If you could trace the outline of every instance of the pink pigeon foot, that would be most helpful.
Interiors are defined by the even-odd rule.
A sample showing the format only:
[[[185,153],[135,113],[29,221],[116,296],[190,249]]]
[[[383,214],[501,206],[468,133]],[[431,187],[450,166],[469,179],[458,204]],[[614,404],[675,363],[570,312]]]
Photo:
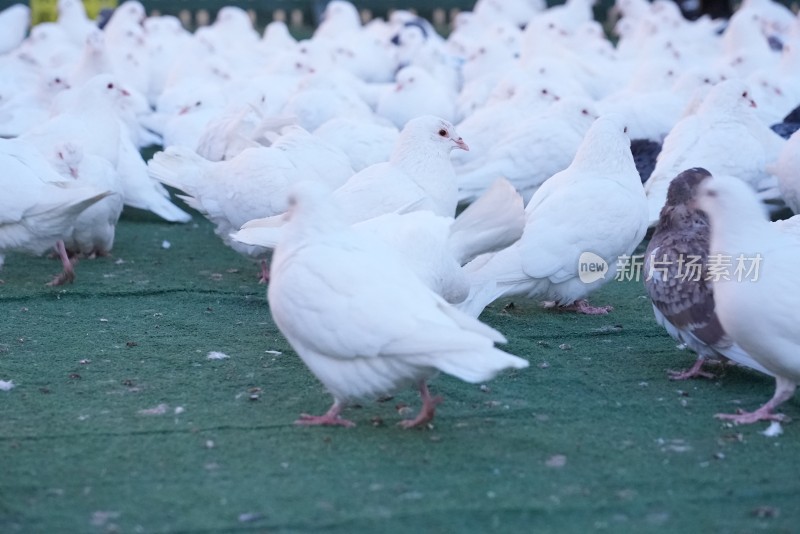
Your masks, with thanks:
[[[717,377],[714,374],[709,372],[703,371],[702,367],[705,361],[703,358],[698,358],[690,369],[681,371],[668,370],[669,379],[677,381],[700,377],[704,378],[713,379]]]
[[[776,407],[792,397],[796,388],[796,384],[783,377],[778,376],[776,379],[776,390],[773,398],[760,408],[753,412],[745,412],[739,409],[736,414],[716,414],[715,417],[719,419],[732,421],[737,424],[750,424],[761,420],[780,421],[788,420],[786,416],[782,414],[776,414],[772,412]]]
[[[787,418],[784,414],[774,414],[766,405],[753,412],[747,412],[739,409],[736,414],[715,414],[714,418],[730,421],[736,424],[751,424],[761,420],[778,421],[778,422],[783,421]]]
[[[75,280],[74,264],[77,263],[77,259],[71,260],[68,255],[63,241],[59,240],[55,247],[56,251],[62,262],[63,272],[56,276],[52,281],[47,284],[49,286],[55,286],[62,285],[66,283],[71,283]]]
[[[412,420],[404,420],[397,424],[406,429],[425,426],[428,423],[434,418],[436,406],[444,400],[440,396],[433,397],[431,396],[426,383],[422,381],[419,387],[420,395],[423,401],[423,405],[417,417]]]
[[[337,426],[352,427],[356,426],[354,422],[342,418],[338,415],[341,412],[342,406],[337,400],[324,415],[319,416],[315,416],[307,414],[301,414],[299,419],[294,422],[295,425],[306,426],[315,426],[319,425],[326,426]]]
[[[258,284],[267,284],[269,281],[269,268],[266,260],[261,260],[261,270]]]

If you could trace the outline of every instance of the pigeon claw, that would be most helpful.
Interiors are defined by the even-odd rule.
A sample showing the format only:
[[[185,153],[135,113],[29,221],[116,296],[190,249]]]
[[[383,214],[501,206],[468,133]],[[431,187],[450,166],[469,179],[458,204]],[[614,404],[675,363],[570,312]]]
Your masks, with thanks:
[[[52,287],[62,285],[69,283],[73,283],[75,279],[75,275],[74,270],[65,271],[56,276],[49,282],[45,285]]]
[[[773,413],[768,409],[764,409],[763,407],[753,412],[746,412],[740,409],[736,414],[715,414],[714,418],[730,421],[736,424],[751,424],[763,420],[782,422],[787,420],[786,415]]]
[[[714,379],[717,377],[712,373],[701,370],[704,363],[704,359],[698,358],[690,369],[680,371],[668,370],[667,372],[670,380],[678,381],[681,380],[685,380],[695,378],[703,378]]]
[[[425,426],[434,418],[436,406],[444,400],[439,396],[434,397],[430,395],[426,382],[424,380],[419,383],[419,390],[423,405],[417,417],[412,420],[407,420],[401,421],[398,425],[405,429],[423,427]]]
[[[706,371],[689,369],[687,370],[678,371],[672,370],[667,371],[670,380],[677,381],[686,380],[696,378],[700,378],[715,379],[716,375]]]
[[[301,414],[299,419],[294,422],[295,425],[302,426],[341,426],[349,428],[356,426],[354,422],[342,418],[337,415],[325,414],[326,415],[317,416],[306,414]]]

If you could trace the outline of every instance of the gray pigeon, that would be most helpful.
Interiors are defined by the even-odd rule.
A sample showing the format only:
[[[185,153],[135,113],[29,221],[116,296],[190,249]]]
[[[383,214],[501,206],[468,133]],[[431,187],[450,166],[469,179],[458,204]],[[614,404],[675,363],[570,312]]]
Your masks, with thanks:
[[[666,203],[660,212],[660,218],[646,251],[644,269],[646,291],[651,298],[656,319],[674,339],[684,344],[698,355],[694,365],[686,371],[668,371],[672,380],[683,380],[696,377],[714,378],[712,374],[702,370],[703,363],[709,358],[723,357],[767,374],[773,375],[730,339],[721,325],[716,313],[708,263],[710,236],[709,222],[705,214],[694,206],[698,185],[711,175],[707,170],[697,167],[682,171],[669,185]]]

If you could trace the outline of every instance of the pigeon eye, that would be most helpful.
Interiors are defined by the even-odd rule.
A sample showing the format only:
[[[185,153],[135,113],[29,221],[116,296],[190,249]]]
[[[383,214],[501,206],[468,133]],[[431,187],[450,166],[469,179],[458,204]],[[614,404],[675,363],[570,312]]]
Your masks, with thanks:
[[[108,83],[107,86],[108,89],[112,89],[114,88],[114,84],[112,83]]]
[[[548,90],[546,89],[542,89],[541,92],[541,94],[546,95],[548,94]]]
[[[203,102],[198,100],[195,104],[195,106],[199,106],[197,107],[201,106],[202,103]]]
[[[589,113],[587,109],[582,109],[581,113],[584,115],[588,115]]]
[[[628,132],[628,128],[627,126],[625,127],[624,128],[623,132],[627,134]]]
[[[447,130],[443,129],[440,129],[438,133],[440,137],[446,137],[447,135]]]
[[[746,91],[742,93],[742,97],[745,98],[749,97],[748,96],[748,92]]]

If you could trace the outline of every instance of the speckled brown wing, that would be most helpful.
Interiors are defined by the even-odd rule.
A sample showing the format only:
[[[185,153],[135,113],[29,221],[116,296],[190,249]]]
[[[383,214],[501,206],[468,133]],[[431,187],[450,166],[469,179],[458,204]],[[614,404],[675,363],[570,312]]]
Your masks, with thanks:
[[[699,220],[691,228],[680,231],[670,231],[656,232],[650,242],[645,255],[644,273],[646,290],[654,305],[675,328],[686,334],[691,335],[710,347],[723,347],[731,345],[714,311],[715,303],[710,282],[706,280],[709,239],[708,226]]]

